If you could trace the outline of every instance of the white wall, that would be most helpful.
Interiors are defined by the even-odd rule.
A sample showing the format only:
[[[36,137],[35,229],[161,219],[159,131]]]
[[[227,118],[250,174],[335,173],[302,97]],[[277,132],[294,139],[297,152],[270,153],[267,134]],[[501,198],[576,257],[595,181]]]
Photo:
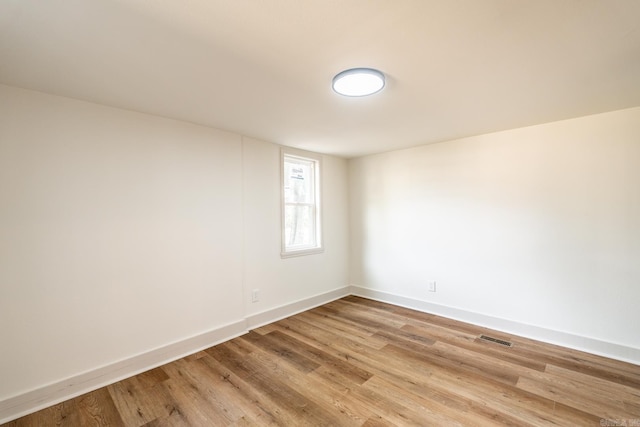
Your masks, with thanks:
[[[346,160],[325,157],[327,176],[324,187],[327,249],[323,255],[283,261],[279,256],[279,171],[278,146],[248,139],[244,148],[241,135],[190,124],[0,85],[0,419],[18,411],[16,402],[5,400],[57,382],[124,360],[236,323],[243,325],[249,315],[327,293],[348,284]],[[245,277],[250,288],[261,287],[263,300],[252,307],[242,283]]]
[[[246,313],[261,320],[260,313],[277,308],[286,303],[307,298],[311,295],[318,295],[337,288],[342,288],[348,284],[348,219],[348,211],[347,160],[329,156],[322,156],[322,177],[321,204],[323,223],[323,252],[319,254],[281,259],[280,160],[280,146],[244,137],[243,144],[245,226],[244,231],[245,288],[247,292]],[[260,289],[260,302],[251,303],[250,292],[254,289]]]
[[[490,317],[616,344],[640,351],[640,190],[640,108],[635,108],[354,159],[350,162],[351,208],[351,261],[352,283],[367,289],[432,303],[434,307],[453,307],[460,313],[478,313]],[[437,293],[427,293],[427,281],[437,280]]]
[[[637,302],[640,298],[640,108],[631,109],[350,160],[324,156],[323,202],[325,251],[320,255],[280,259],[279,146],[200,126],[0,85],[0,379],[0,422],[83,388],[29,394],[93,372],[104,375],[104,368],[117,365],[125,376],[133,367],[119,363],[182,342],[186,344],[166,357],[188,350],[193,343],[210,344],[208,332],[240,330],[345,293],[351,259],[351,284],[457,309],[640,349]],[[260,288],[261,301],[250,303],[250,290]],[[427,293],[426,281],[437,280],[438,292]],[[163,355],[139,362],[157,363]]]

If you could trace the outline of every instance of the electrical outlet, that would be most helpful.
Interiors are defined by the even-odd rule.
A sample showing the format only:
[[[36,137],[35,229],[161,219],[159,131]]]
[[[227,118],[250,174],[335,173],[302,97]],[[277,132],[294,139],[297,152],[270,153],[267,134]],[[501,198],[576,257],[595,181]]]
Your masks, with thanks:
[[[251,294],[251,301],[254,303],[259,301],[260,294],[260,290],[258,289],[254,289]]]
[[[429,281],[428,283],[428,287],[427,287],[429,292],[436,292],[436,281]]]

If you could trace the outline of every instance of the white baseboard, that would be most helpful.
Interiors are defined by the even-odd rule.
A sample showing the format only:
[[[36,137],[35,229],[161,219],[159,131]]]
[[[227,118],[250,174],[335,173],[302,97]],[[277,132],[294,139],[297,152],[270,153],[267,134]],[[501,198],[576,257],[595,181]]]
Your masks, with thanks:
[[[0,402],[0,425],[7,422],[94,390],[165,364],[241,335],[247,332],[246,321],[243,319],[238,321],[192,337],[86,372],[35,389],[4,400]]]
[[[138,374],[181,358],[244,334],[250,330],[346,296],[350,294],[350,286],[337,289],[255,314],[249,316],[236,322],[215,329],[132,357],[67,378],[0,401],[0,425],[34,412]]]
[[[351,286],[346,286],[308,298],[284,305],[255,314],[251,315],[247,317],[247,325],[249,329],[254,329],[259,327],[282,319],[344,297],[351,294]]]
[[[118,362],[95,369],[0,401],[0,425],[31,413],[157,367],[244,334],[249,330],[293,315],[349,295],[355,295],[449,318],[537,340],[640,365],[640,349],[525,324],[428,302],[377,290],[351,285],[324,293],[248,316],[244,319],[215,329],[132,357]]]
[[[412,309],[441,316],[508,333],[593,354],[613,359],[640,365],[640,349],[564,332],[504,319],[420,300],[368,288],[352,285],[350,289],[352,295],[359,296]]]

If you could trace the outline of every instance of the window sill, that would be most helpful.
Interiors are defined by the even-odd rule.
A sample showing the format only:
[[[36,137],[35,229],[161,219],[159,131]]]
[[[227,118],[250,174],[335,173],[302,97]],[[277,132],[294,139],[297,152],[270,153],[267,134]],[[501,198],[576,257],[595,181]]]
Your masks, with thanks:
[[[316,254],[324,252],[324,249],[321,247],[317,248],[315,248],[298,250],[285,252],[281,252],[281,258],[288,258],[309,255]]]

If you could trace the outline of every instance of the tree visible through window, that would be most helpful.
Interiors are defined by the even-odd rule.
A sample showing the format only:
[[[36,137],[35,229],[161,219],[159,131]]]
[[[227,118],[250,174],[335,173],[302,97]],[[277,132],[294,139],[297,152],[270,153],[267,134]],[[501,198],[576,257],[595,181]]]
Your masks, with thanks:
[[[283,148],[282,157],[283,168],[282,172],[283,210],[283,256],[299,255],[317,252],[322,249],[320,228],[319,188],[320,162],[319,158],[294,154],[289,150]]]

